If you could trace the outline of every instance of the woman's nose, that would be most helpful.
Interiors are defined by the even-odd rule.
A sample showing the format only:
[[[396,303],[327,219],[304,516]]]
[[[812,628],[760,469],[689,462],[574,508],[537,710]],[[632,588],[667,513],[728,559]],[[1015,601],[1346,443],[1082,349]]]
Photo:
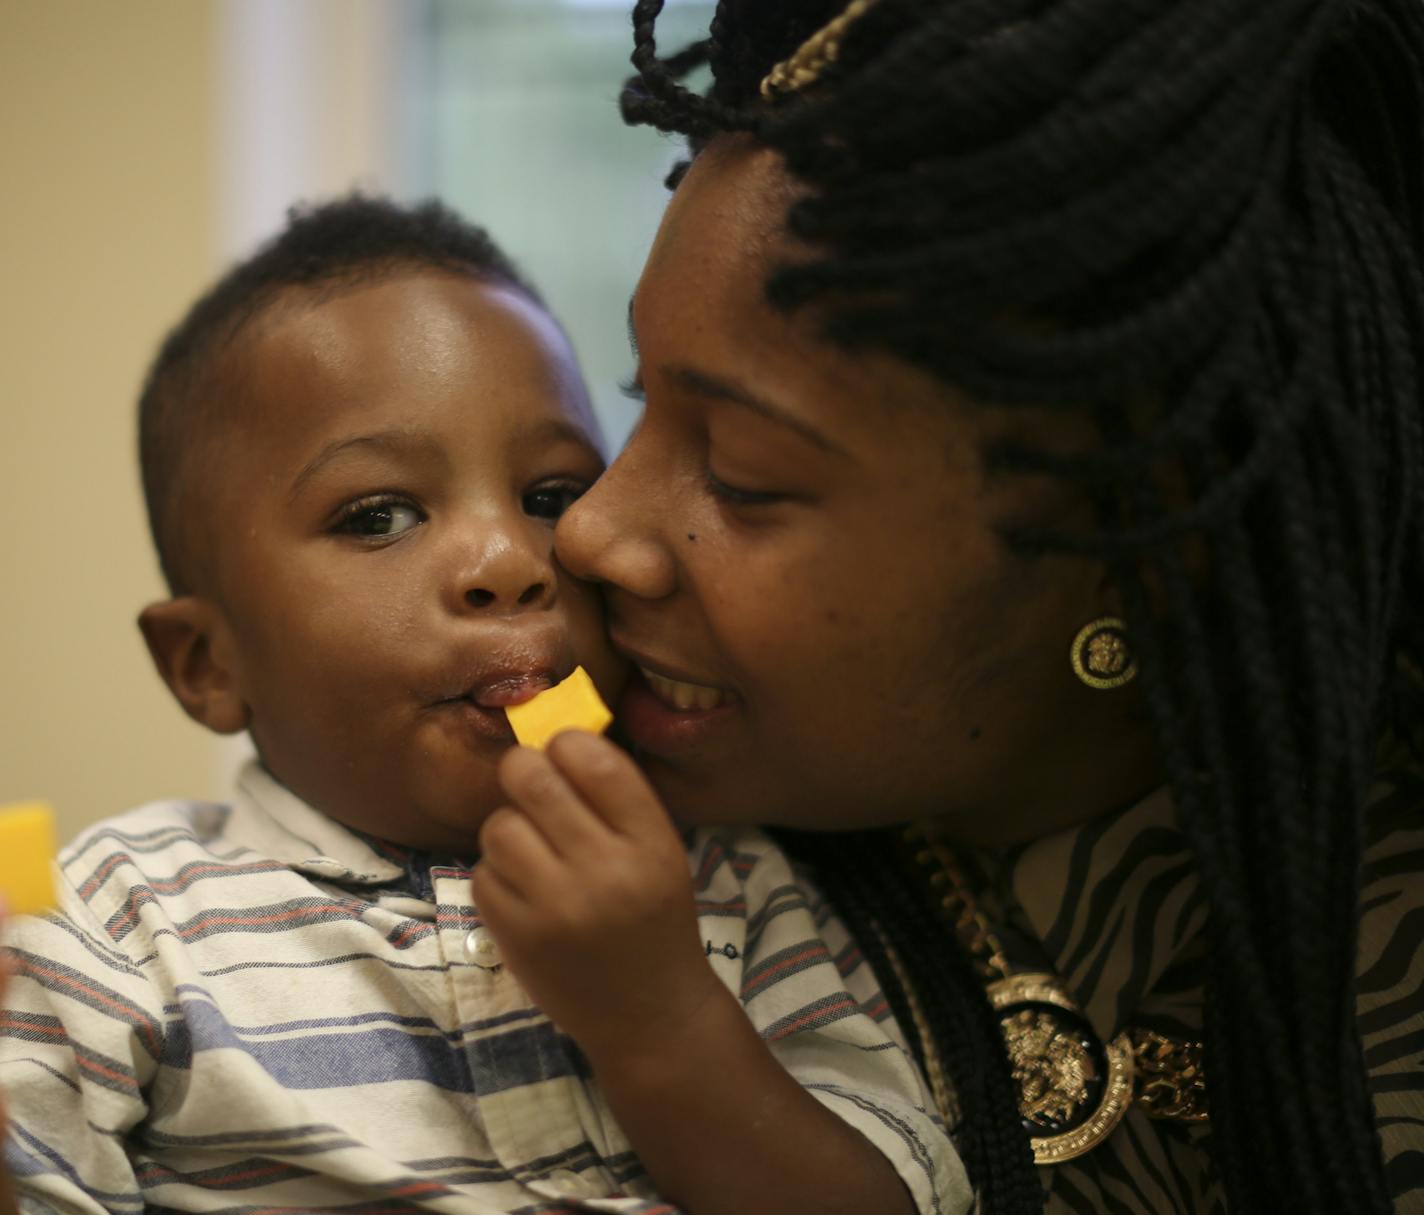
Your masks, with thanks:
[[[547,525],[535,523],[527,536],[508,531],[486,533],[474,549],[466,548],[457,560],[451,588],[454,610],[491,615],[507,615],[551,607],[557,594],[557,583],[552,561],[552,545]]]
[[[559,560],[574,576],[616,588],[642,599],[658,599],[670,595],[677,586],[677,566],[661,530],[671,524],[673,501],[658,502],[658,488],[644,474],[637,432],[623,452],[591,488],[569,507],[558,523],[555,534],[555,549]]]

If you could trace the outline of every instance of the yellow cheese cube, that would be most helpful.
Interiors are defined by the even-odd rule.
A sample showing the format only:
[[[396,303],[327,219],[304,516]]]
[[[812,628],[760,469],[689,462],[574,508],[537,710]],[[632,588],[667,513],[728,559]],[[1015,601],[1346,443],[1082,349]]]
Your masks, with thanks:
[[[36,914],[54,906],[56,902],[51,863],[56,850],[53,814],[49,806],[36,802],[0,807],[0,889],[11,915]]]
[[[612,714],[603,702],[590,677],[582,667],[577,667],[566,679],[522,704],[510,706],[505,711],[519,743],[543,749],[554,735],[565,729],[574,728],[601,734],[612,720]]]

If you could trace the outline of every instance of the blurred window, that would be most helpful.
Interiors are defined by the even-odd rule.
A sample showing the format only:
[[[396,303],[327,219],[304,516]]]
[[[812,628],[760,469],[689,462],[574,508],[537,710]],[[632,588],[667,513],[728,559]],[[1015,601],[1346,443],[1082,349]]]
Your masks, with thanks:
[[[646,128],[624,128],[616,106],[621,84],[631,73],[630,0],[427,0],[413,42],[407,98],[414,145],[406,152],[416,194],[435,194],[487,229],[533,280],[574,341],[612,452],[617,452],[638,412],[618,389],[632,369],[626,322],[627,303],[667,198],[662,180],[682,151],[682,142]],[[659,24],[659,48],[666,54],[705,34],[715,4],[670,1]]]

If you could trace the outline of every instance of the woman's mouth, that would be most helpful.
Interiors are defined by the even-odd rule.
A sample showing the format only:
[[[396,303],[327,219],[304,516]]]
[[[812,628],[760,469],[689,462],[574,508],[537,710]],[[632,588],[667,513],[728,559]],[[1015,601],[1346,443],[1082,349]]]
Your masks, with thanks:
[[[732,690],[672,678],[637,664],[617,708],[616,717],[629,741],[648,754],[665,757],[706,746],[728,728],[742,701]]]
[[[714,710],[731,700],[731,694],[724,689],[668,678],[640,666],[638,669],[653,694],[667,706],[681,712]]]

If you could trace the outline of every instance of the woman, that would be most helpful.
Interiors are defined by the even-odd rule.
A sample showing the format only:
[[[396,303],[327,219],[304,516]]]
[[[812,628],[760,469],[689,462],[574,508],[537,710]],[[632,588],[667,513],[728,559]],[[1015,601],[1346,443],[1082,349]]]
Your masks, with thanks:
[[[1424,12],[1415,0],[887,0],[723,0],[704,43],[666,60],[656,54],[657,0],[640,0],[627,117],[691,137],[695,158],[676,188],[631,309],[646,411],[624,454],[559,525],[559,553],[573,571],[605,583],[615,641],[642,669],[621,710],[650,775],[676,814],[817,829],[793,838],[860,937],[928,1071],[987,1211],[1382,1211],[1424,1202],[1423,837],[1413,756],[1420,646],[1412,610],[1421,582],[1420,268],[1424,233]],[[713,76],[705,96],[678,81],[705,61]]]

